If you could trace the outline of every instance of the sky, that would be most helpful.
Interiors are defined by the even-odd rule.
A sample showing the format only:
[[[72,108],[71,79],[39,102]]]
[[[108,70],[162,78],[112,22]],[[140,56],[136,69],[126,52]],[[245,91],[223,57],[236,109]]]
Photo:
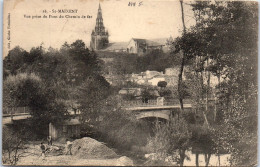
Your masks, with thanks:
[[[4,32],[4,56],[6,56],[9,50],[19,45],[22,48],[28,51],[33,47],[42,45],[46,48],[50,47],[59,48],[65,42],[71,43],[78,39],[83,40],[89,47],[91,33],[95,26],[95,21],[97,16],[98,6],[100,2],[102,10],[104,25],[110,34],[109,39],[110,42],[126,42],[133,38],[143,38],[147,39],[162,38],[167,38],[171,36],[174,38],[180,35],[182,30],[181,11],[179,0],[129,0],[104,0],[100,1],[96,0],[6,0],[4,4],[4,24],[3,28]],[[187,25],[192,25],[193,21],[191,16],[193,15],[188,5],[184,5],[185,19]],[[61,15],[65,17],[66,15],[73,16],[91,16],[91,18],[49,18],[49,15],[57,16]],[[77,9],[77,13],[57,13],[59,9],[73,10]],[[44,14],[48,18],[32,18],[32,16],[39,16],[43,17]],[[136,6],[129,6],[129,2],[135,2]],[[42,12],[46,9],[47,13]],[[140,2],[142,5],[138,6]],[[53,12],[54,9],[56,13]]]

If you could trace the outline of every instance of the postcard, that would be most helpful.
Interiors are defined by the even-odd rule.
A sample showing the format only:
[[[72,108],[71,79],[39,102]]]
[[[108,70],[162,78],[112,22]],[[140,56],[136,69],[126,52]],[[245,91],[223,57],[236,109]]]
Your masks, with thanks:
[[[212,1],[162,0],[4,0],[3,37],[3,59],[2,164],[16,166],[221,166],[257,166],[257,138],[258,112],[257,108],[258,85],[257,81],[258,41],[258,2],[250,1]]]

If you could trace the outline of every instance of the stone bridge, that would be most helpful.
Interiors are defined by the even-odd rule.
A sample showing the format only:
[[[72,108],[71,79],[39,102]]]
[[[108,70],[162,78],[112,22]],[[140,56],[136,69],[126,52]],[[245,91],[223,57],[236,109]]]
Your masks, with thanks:
[[[5,124],[11,124],[14,122],[12,121],[18,120],[22,120],[27,119],[31,117],[30,113],[17,113],[13,114],[3,114],[2,117],[2,122],[3,126]]]
[[[179,104],[167,105],[158,105],[157,103],[153,103],[153,104],[150,103],[145,105],[142,104],[142,106],[135,105],[131,106],[123,107],[123,109],[127,111],[131,111],[134,113],[135,113],[137,119],[150,118],[160,118],[165,120],[169,120],[170,116],[180,112],[180,106]],[[27,112],[23,113],[17,113],[11,114],[13,113],[3,114],[2,120],[3,124],[7,124],[11,123],[15,120],[19,120],[26,119],[30,118],[32,116]],[[184,111],[191,111],[192,109],[192,105],[190,104],[184,104]],[[71,116],[79,114],[81,113],[78,113],[70,112],[70,114]]]
[[[125,110],[134,112],[136,114],[136,118],[138,119],[147,118],[159,118],[167,120],[169,120],[170,116],[175,114],[179,112],[180,112],[180,105],[175,104],[177,105],[160,106],[156,105],[152,106],[143,106],[139,107],[133,106],[135,107],[130,107],[124,108]],[[184,111],[191,111],[192,109],[192,105],[190,104],[184,104]]]

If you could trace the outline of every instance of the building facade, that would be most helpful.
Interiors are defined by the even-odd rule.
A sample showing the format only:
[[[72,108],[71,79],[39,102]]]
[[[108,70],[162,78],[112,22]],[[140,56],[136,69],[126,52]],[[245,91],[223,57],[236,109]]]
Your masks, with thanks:
[[[109,41],[108,37],[109,37],[108,31],[106,31],[104,26],[103,21],[102,12],[100,4],[99,5],[98,12],[96,20],[96,24],[95,28],[92,32],[91,37],[90,48],[94,50],[99,50],[104,48],[108,45]]]
[[[151,51],[154,50],[159,49],[157,50],[162,50],[162,48],[164,45],[150,40],[144,39],[142,39],[132,38],[127,46],[127,52],[130,53],[134,53],[140,55],[142,55]]]

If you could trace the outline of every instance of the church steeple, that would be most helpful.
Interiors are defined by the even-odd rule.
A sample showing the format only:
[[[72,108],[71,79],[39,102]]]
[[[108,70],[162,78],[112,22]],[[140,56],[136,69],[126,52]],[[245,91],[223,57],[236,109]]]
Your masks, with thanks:
[[[108,44],[108,33],[105,29],[103,21],[102,12],[101,6],[99,2],[98,12],[97,15],[95,28],[92,32],[91,37],[91,42],[90,46],[94,49],[96,50],[100,49],[104,47]]]
[[[99,5],[98,12],[97,19],[102,19],[102,10],[100,4],[99,2]]]
[[[102,10],[99,2],[98,15],[97,13],[96,23],[95,30],[97,34],[101,34],[105,33],[105,28],[103,23]]]

